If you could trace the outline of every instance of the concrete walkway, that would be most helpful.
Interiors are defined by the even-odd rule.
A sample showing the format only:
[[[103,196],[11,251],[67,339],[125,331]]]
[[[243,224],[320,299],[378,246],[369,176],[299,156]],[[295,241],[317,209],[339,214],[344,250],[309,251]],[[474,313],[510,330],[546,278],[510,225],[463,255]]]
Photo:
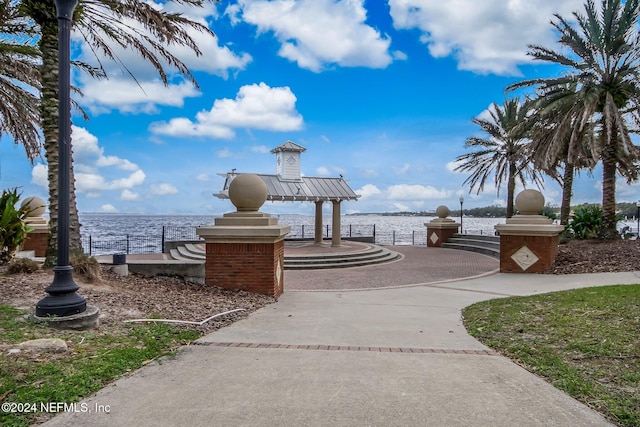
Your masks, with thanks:
[[[362,291],[348,291],[356,281],[362,289],[368,278],[377,284],[381,266],[342,270],[341,275],[345,282],[323,292],[286,291],[279,301],[256,312],[245,319],[202,338],[194,345],[184,348],[177,357],[151,364],[109,386],[85,401],[90,412],[60,414],[45,425],[52,426],[408,426],[590,426],[610,425],[601,416],[478,342],[466,333],[461,320],[461,309],[473,303],[491,298],[541,293],[596,285],[640,283],[640,272],[560,276],[492,274],[463,280],[400,280],[413,274],[408,267],[415,249],[395,247],[408,253],[404,260],[395,263],[397,282],[391,281],[388,287]],[[335,271],[318,271],[305,275],[315,281],[341,281]],[[285,288],[308,287],[304,276],[286,274]],[[469,260],[482,255],[468,254]]]

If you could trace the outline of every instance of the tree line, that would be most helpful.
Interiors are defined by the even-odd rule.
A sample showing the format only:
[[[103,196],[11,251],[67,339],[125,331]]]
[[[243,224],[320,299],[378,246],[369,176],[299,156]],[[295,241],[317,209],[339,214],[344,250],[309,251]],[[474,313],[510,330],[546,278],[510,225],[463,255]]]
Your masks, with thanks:
[[[507,196],[506,217],[514,215],[514,192],[517,181],[525,186],[531,181],[541,189],[545,175],[562,185],[561,223],[566,225],[569,219],[574,176],[581,170],[592,171],[599,163],[602,168],[602,221],[597,236],[602,239],[620,238],[616,228],[616,179],[618,174],[629,183],[637,181],[640,169],[640,148],[633,143],[631,135],[637,134],[640,123],[640,34],[637,29],[640,13],[640,0],[605,0],[598,2],[587,0],[583,11],[574,12],[571,20],[556,14],[551,24],[560,36],[555,49],[531,44],[527,53],[535,60],[558,65],[562,71],[555,76],[525,80],[508,86],[505,91],[510,95],[501,106],[494,102],[489,110],[490,118],[473,118],[486,136],[466,138],[465,147],[474,151],[458,156],[456,170],[471,173],[464,182],[480,193],[488,183],[499,189],[506,182]],[[520,96],[513,93],[526,90],[531,92]]]

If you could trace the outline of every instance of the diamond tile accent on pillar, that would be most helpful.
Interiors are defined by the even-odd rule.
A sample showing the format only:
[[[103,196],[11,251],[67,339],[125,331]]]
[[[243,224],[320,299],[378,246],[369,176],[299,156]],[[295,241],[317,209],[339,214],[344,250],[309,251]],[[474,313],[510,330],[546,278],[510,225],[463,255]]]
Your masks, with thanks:
[[[278,287],[279,287],[283,284],[281,282],[282,272],[281,261],[279,261],[276,270],[276,278]]]
[[[434,232],[433,232],[430,237],[431,242],[434,244],[436,244],[436,243],[439,239],[436,233]]]
[[[511,257],[522,270],[525,271],[538,261],[539,259],[527,246],[523,246],[511,256]]]

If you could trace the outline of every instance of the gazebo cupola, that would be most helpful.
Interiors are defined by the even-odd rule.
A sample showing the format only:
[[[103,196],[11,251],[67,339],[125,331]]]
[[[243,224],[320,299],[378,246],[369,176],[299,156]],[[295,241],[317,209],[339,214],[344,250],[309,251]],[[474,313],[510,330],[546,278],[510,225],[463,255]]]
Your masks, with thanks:
[[[338,178],[302,176],[300,160],[301,154],[307,149],[291,141],[286,142],[270,151],[276,155],[276,174],[256,174],[267,184],[267,201],[306,201],[315,203],[315,243],[322,243],[322,203],[331,201],[333,210],[332,221],[332,246],[340,246],[340,202],[347,200],[356,200],[360,197],[351,189],[341,174]],[[237,175],[236,168],[225,174],[219,174],[225,178],[224,188],[219,192],[213,195],[219,198],[229,199],[228,191],[230,184]]]
[[[298,181],[302,181],[301,172],[301,164],[300,160],[302,151],[303,152],[307,150],[305,148],[291,141],[287,141],[270,151],[276,154],[276,173],[279,179],[283,180]]]

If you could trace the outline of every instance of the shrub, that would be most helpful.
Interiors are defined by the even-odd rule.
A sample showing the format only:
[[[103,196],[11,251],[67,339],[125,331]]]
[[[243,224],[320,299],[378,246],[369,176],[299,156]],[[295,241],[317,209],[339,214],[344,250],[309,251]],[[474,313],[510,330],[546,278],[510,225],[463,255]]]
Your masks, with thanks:
[[[90,256],[86,254],[78,254],[70,257],[70,263],[73,268],[75,273],[80,274],[90,282],[99,282],[101,278],[101,267],[96,258]]]
[[[594,239],[598,238],[598,234],[602,221],[602,208],[598,205],[585,205],[575,208],[573,217],[567,226],[575,238],[580,239]]]
[[[0,200],[0,265],[7,264],[13,257],[17,249],[25,240],[30,229],[26,224],[24,220],[30,212],[28,207],[15,208],[20,198],[16,187],[12,190],[3,190]]]
[[[7,268],[7,273],[12,274],[28,273],[32,273],[40,269],[40,264],[30,259],[26,258],[18,258],[8,263]]]

